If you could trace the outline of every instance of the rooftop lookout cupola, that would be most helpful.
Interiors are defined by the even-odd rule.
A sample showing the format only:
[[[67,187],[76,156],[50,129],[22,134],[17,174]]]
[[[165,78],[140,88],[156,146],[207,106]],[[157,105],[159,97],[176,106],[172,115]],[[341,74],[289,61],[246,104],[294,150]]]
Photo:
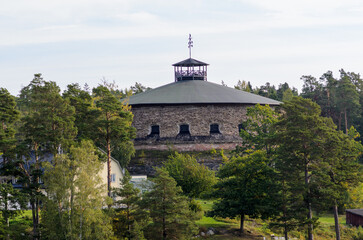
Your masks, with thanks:
[[[195,59],[191,58],[191,49],[193,46],[193,42],[191,36],[191,34],[189,34],[189,40],[188,44],[189,52],[189,58],[180,62],[173,64],[174,68],[175,76],[175,82],[183,81],[188,80],[198,80],[207,81],[207,67],[209,64],[199,61]]]

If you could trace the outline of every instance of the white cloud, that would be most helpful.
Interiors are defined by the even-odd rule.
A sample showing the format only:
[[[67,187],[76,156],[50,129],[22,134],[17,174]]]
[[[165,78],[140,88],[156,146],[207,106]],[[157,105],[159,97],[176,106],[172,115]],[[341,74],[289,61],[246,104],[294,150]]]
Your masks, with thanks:
[[[211,64],[211,74],[214,70],[216,75],[210,75],[211,79],[231,79],[235,81],[246,76],[251,79],[260,79],[264,83],[266,78],[276,79],[283,83],[283,76],[292,78],[303,72],[308,74],[312,68],[317,72],[326,70],[327,66],[357,66],[357,54],[363,54],[360,42],[363,36],[360,32],[363,21],[363,2],[356,0],[236,0],[154,0],[31,0],[3,1],[0,11],[0,61],[11,79],[16,82],[17,72],[22,72],[27,67],[28,75],[35,71],[52,71],[52,80],[57,80],[56,75],[65,76],[64,72],[75,71],[72,75],[81,78],[89,77],[99,78],[101,73],[122,79],[122,74],[127,78],[138,72],[138,79],[128,81],[138,81],[149,85],[147,81],[158,87],[158,80],[172,79],[172,74],[158,75],[152,76],[152,71],[172,71],[170,65],[181,56],[187,56],[187,34],[191,32],[195,39],[195,56]],[[77,46],[90,43],[107,52],[103,55],[96,49],[85,47],[82,51],[77,52]],[[36,56],[32,57],[32,63],[28,63],[28,59],[24,60],[23,49]],[[63,44],[67,44],[62,54],[52,48],[62,48]],[[110,41],[114,43],[115,50],[106,45]],[[142,66],[143,72],[136,68],[134,64]],[[18,54],[9,53],[8,49],[15,50]],[[68,47],[77,53],[69,53]],[[178,45],[182,49],[174,49]],[[278,78],[279,70],[282,78]],[[157,63],[152,59],[158,59]]]

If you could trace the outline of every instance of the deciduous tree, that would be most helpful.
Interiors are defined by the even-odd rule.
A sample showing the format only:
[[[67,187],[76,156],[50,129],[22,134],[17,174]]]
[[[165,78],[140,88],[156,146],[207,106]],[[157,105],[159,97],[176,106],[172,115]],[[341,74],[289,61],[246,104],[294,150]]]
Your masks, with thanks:
[[[176,152],[169,156],[167,161],[164,163],[164,167],[168,172],[170,176],[174,178],[177,183],[182,189],[184,194],[191,198],[199,197],[204,193],[209,192],[216,181],[215,174],[214,172],[203,165],[198,163],[194,157],[187,154],[181,154]]]
[[[106,204],[106,198],[105,194],[106,186],[102,186],[102,181],[99,174],[102,167],[102,163],[98,158],[92,143],[89,141],[82,141],[78,147],[71,147],[69,154],[60,154],[55,157],[53,163],[48,162],[44,163],[45,170],[44,179],[45,185],[47,192],[47,198],[44,203],[42,214],[42,223],[44,227],[43,235],[48,239],[109,239],[113,236],[110,216],[109,218],[102,209]]]
[[[229,217],[234,218],[238,216],[240,217],[240,232],[244,233],[244,220],[246,215],[253,217],[261,217],[263,218],[272,216],[276,213],[275,196],[279,190],[275,180],[275,171],[270,165],[265,151],[258,150],[250,154],[230,159],[225,165],[221,167],[217,175],[220,179],[215,186],[215,190],[212,195],[217,199],[213,206],[213,210],[207,215],[214,216]]]
[[[258,104],[253,107],[247,108],[247,120],[242,124],[243,126],[240,133],[243,143],[241,147],[237,147],[237,152],[241,152],[255,150],[265,150],[268,155],[270,155],[272,151],[273,147],[270,140],[274,134],[273,124],[277,121],[277,113],[271,108],[268,105],[264,106]]]

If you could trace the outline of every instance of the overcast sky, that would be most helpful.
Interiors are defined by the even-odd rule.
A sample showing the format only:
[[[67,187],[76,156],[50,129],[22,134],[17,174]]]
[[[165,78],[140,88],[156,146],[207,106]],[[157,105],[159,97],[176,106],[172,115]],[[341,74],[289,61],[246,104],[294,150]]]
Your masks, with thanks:
[[[154,88],[174,81],[172,64],[188,58],[188,33],[192,34],[194,45],[191,57],[210,64],[208,71],[208,81],[221,84],[222,79],[230,88],[240,80],[250,81],[254,88],[268,82],[275,85],[286,82],[300,90],[302,85],[300,78],[303,74],[319,77],[326,71],[332,70],[337,77],[340,68],[361,74],[363,70],[363,1],[359,0],[185,0],[34,0],[0,0],[0,87],[6,88],[14,95],[18,95],[21,88],[29,84],[35,73],[42,73],[45,80],[55,81],[64,90],[69,83],[87,84],[91,87],[97,86],[103,78],[111,82],[115,81],[119,88],[129,87],[136,82]]]

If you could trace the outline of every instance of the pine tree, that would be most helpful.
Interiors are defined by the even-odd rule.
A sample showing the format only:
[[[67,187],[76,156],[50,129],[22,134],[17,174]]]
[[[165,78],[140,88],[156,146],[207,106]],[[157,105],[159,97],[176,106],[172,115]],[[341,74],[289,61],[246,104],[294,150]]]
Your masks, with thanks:
[[[145,193],[141,202],[141,206],[145,209],[149,209],[149,213],[152,223],[148,225],[145,232],[147,239],[188,239],[196,232],[197,228],[194,222],[195,218],[193,212],[189,210],[187,197],[183,196],[181,188],[176,186],[175,180],[171,177],[169,175],[166,170],[160,169],[156,169],[157,176],[154,180],[154,186],[149,192]]]
[[[313,226],[316,220],[313,216],[313,199],[319,196],[313,196],[314,187],[313,181],[321,170],[320,165],[324,163],[324,151],[326,150],[324,147],[331,133],[335,132],[335,126],[331,120],[320,116],[320,109],[318,105],[307,99],[294,97],[292,101],[283,104],[280,118],[276,125],[276,133],[274,143],[278,146],[277,151],[277,159],[276,168],[283,178],[282,181],[287,184],[286,188],[296,199],[300,199],[300,201],[295,202],[295,206],[306,206],[299,211],[295,213],[298,215],[305,215],[305,219],[301,217],[300,222],[307,224],[308,240],[313,240]]]
[[[13,157],[15,146],[16,148],[15,130],[13,126],[15,121],[19,118],[19,112],[15,109],[16,105],[15,99],[5,88],[0,88],[0,125],[1,123],[0,130],[0,154],[2,159],[3,165],[6,165],[9,160]],[[5,175],[3,171],[2,175]]]
[[[340,111],[340,114],[343,114],[344,121],[344,125],[345,133],[347,133],[354,118],[354,116],[361,113],[361,106],[359,100],[359,94],[355,85],[351,81],[350,77],[342,68],[340,71],[341,77],[338,83],[337,90],[337,105]]]
[[[94,126],[96,119],[96,109],[92,107],[93,101],[91,94],[87,90],[82,90],[78,84],[71,84],[67,86],[67,90],[63,94],[63,98],[69,101],[70,105],[74,107],[75,111],[75,119],[74,123],[77,130],[77,139],[80,141],[84,139],[92,139],[92,135],[94,131]]]
[[[120,188],[113,189],[113,193],[117,200],[114,203],[118,209],[115,218],[118,220],[114,220],[114,224],[117,225],[117,235],[121,235],[125,238],[131,238],[132,227],[137,219],[139,213],[138,202],[140,199],[140,192],[130,181],[131,177],[126,169],[126,171],[122,179],[120,179],[121,183]],[[142,221],[139,219],[140,223]]]
[[[39,205],[41,193],[40,188],[40,183],[42,172],[41,168],[42,156],[47,153],[51,153],[54,157],[59,152],[70,146],[76,135],[77,131],[74,125],[74,108],[70,106],[68,102],[61,97],[60,93],[60,89],[55,82],[48,81],[44,81],[41,74],[35,74],[33,79],[28,86],[24,87],[21,91],[19,102],[19,106],[23,114],[21,121],[20,134],[22,142],[18,148],[17,154],[19,159],[17,165],[23,189],[29,196],[32,210],[33,224],[33,235],[34,239],[39,239]]]
[[[111,196],[111,154],[114,149],[125,143],[130,141],[134,135],[135,131],[133,127],[131,127],[133,116],[130,110],[129,106],[125,105],[118,100],[110,91],[107,87],[103,86],[98,87],[93,89],[93,92],[95,99],[96,106],[98,110],[98,119],[97,119],[94,127],[95,131],[93,136],[96,143],[106,149],[107,155],[108,183],[108,195]]]

